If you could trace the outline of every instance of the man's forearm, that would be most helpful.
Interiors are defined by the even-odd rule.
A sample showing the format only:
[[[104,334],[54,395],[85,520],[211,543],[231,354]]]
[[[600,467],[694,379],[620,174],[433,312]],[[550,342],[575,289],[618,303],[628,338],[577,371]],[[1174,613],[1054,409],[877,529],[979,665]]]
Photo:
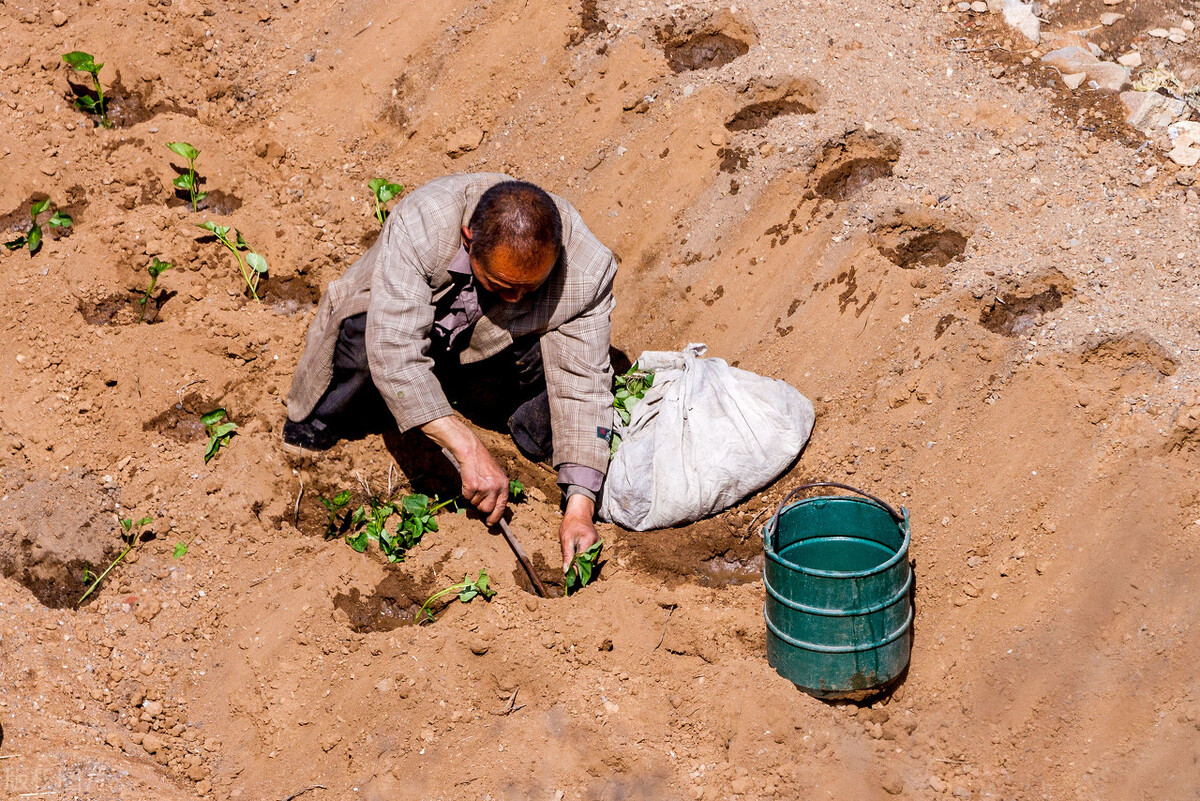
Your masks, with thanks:
[[[461,464],[468,458],[475,448],[483,446],[477,436],[460,420],[453,416],[445,416],[433,420],[421,426],[420,430],[435,443],[444,448]]]

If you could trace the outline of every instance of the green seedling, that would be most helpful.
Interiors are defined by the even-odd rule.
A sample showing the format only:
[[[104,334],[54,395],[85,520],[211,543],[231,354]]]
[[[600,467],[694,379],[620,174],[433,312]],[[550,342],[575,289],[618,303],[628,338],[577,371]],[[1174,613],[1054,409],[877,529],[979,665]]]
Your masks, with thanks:
[[[175,559],[179,559],[188,553],[188,545],[181,541],[182,542],[177,542],[173,550],[172,557]]]
[[[162,261],[155,256],[147,269],[150,276],[150,283],[142,298],[138,301],[141,308],[140,320],[144,319],[146,312],[147,305],[154,290],[159,276],[164,272],[172,267],[171,263]]]
[[[526,496],[526,491],[522,482],[518,480],[514,479],[509,481],[509,503],[519,503],[525,500]]]
[[[565,592],[568,596],[591,582],[598,562],[603,545],[603,541],[597,541],[594,545],[582,552],[576,554],[568,565],[565,576]]]
[[[475,580],[471,580],[469,574],[465,575],[463,582],[452,585],[433,594],[422,606],[416,616],[416,623],[420,624],[432,621],[434,617],[430,608],[437,600],[456,592],[461,603],[469,603],[478,595],[489,601],[497,592],[489,588],[489,578],[485,569],[480,571],[478,576]]]
[[[198,210],[198,202],[206,197],[207,193],[198,191],[201,180],[195,169],[195,163],[199,153],[198,149],[185,142],[174,142],[166,144],[170,150],[188,161],[188,167],[187,172],[176,177],[172,182],[173,186],[189,194],[191,205],[194,213]]]
[[[624,424],[628,425],[631,419],[632,410],[638,401],[644,398],[646,391],[653,385],[654,377],[653,371],[639,369],[636,362],[630,370],[614,379],[614,409]],[[620,435],[613,434],[610,453],[615,453],[621,441]]]
[[[126,544],[125,548],[102,573],[94,577],[90,570],[85,569],[84,580],[86,582],[92,579],[86,590],[79,600],[77,606],[83,603],[116,565],[121,562],[138,543],[143,527],[153,522],[153,517],[146,517],[136,521],[131,518],[118,519],[123,532],[122,541]]]
[[[86,112],[99,115],[101,125],[107,129],[113,126],[107,115],[107,101],[104,96],[103,88],[98,76],[103,64],[96,64],[92,55],[81,51],[73,51],[62,56],[62,60],[73,70],[84,72],[91,76],[97,97],[93,98],[90,94],[77,93],[74,102],[77,108]]]
[[[260,300],[256,291],[261,276],[267,273],[268,267],[266,259],[249,247],[240,232],[227,226],[221,226],[209,221],[196,225],[209,232],[235,256],[242,276],[250,290],[252,296],[256,302]],[[230,235],[231,230],[235,236],[231,240]],[[242,251],[247,251],[243,259]]]
[[[203,415],[201,419],[209,438],[205,451],[204,459],[207,464],[229,440],[237,433],[238,425],[232,422],[221,422],[227,415],[225,408],[217,408]]]
[[[27,247],[31,256],[37,253],[43,243],[43,231],[37,221],[37,217],[48,209],[51,204],[50,197],[42,200],[33,202],[30,209],[31,223],[30,227],[26,233],[4,244],[8,250],[16,250]],[[72,218],[57,208],[47,222],[51,226],[57,228],[69,228],[72,224]]]
[[[382,227],[388,214],[384,207],[388,202],[402,193],[404,189],[403,185],[391,182],[383,178],[376,178],[369,181],[368,185],[374,196],[375,208],[375,217]]]
[[[348,504],[348,493],[344,492],[325,505],[330,512],[330,520],[327,526],[327,536],[345,533],[347,544],[360,553],[365,552],[371,542],[376,542],[387,560],[392,564],[404,560],[407,551],[416,546],[427,532],[439,530],[436,515],[438,511],[455,502],[453,498],[441,503],[422,494],[405,495],[399,502],[374,498],[356,509],[344,511]],[[385,525],[394,514],[400,518],[393,532],[389,532]],[[339,506],[343,495],[347,496]]]
[[[342,530],[343,519],[340,515],[348,505],[353,494],[348,490],[344,490],[335,495],[332,499],[318,495],[318,501],[327,509],[328,517],[324,536],[327,540],[337,536]],[[347,526],[350,518],[346,515]]]

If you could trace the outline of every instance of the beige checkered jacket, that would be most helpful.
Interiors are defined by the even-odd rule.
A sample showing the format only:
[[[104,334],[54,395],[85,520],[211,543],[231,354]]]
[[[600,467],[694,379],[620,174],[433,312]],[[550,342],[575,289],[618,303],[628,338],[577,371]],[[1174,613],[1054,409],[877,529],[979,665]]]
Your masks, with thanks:
[[[372,377],[402,431],[453,413],[432,370],[428,336],[434,317],[434,303],[452,287],[447,268],[461,244],[461,233],[484,190],[509,176],[482,173],[453,175],[435,180],[408,194],[391,213],[377,242],[326,290],[318,306],[288,395],[288,416],[297,422],[307,418],[331,382],[334,348],[343,319],[367,311],[366,345]],[[570,462],[606,472],[609,459],[608,434],[613,418],[609,353],[612,286],[617,267],[613,255],[590,232],[575,209],[563,199],[554,196],[562,218],[564,257],[545,285],[515,304],[495,303],[476,324],[468,347],[460,356],[463,363],[479,361],[499,353],[518,336],[539,333],[551,408],[555,466]]]

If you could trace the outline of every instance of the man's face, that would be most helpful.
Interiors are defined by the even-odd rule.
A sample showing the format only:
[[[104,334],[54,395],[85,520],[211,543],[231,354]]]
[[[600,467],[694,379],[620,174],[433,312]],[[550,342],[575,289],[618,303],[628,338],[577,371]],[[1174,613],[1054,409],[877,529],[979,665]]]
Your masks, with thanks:
[[[506,303],[517,303],[527,294],[536,290],[547,280],[557,260],[557,253],[554,248],[548,246],[536,251],[532,258],[519,256],[514,250],[502,245],[495,247],[485,262],[471,251],[470,231],[464,225],[463,238],[468,250],[470,263],[475,278],[482,290],[496,295]]]

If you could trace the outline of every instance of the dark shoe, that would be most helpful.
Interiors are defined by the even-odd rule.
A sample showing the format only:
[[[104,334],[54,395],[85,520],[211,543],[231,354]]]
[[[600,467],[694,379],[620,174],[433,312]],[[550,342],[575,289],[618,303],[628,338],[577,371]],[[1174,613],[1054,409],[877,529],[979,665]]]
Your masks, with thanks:
[[[327,450],[337,443],[339,438],[333,430],[320,420],[314,420],[310,423],[297,423],[289,419],[285,421],[282,434],[285,444],[308,450],[319,451]]]

